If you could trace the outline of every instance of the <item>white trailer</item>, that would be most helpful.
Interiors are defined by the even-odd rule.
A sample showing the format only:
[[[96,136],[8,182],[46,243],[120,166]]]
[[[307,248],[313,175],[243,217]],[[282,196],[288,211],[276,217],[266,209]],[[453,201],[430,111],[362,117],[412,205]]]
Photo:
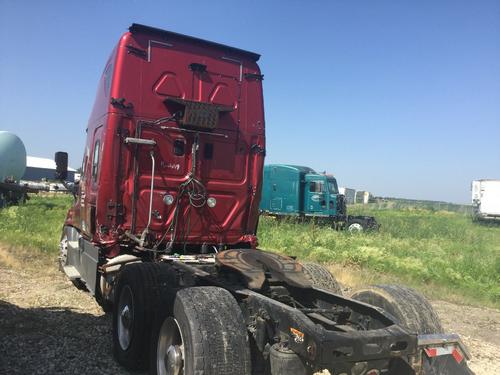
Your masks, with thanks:
[[[500,219],[500,180],[488,179],[483,179],[479,180],[474,180],[471,185],[473,214],[475,219]]]
[[[372,198],[373,197],[371,193],[367,191],[356,191],[355,194],[355,203],[367,204],[371,202]]]
[[[344,187],[340,187],[339,189],[339,193],[345,196],[346,205],[347,204],[354,204],[355,202],[355,193],[356,193],[355,189],[348,188]]]

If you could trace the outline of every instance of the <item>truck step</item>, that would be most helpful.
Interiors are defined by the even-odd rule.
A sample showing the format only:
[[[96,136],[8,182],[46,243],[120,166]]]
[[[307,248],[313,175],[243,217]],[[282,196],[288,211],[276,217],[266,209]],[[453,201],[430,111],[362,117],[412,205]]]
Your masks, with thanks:
[[[64,265],[63,269],[68,278],[73,281],[81,278],[81,276],[77,269],[73,266],[69,265],[65,266]]]

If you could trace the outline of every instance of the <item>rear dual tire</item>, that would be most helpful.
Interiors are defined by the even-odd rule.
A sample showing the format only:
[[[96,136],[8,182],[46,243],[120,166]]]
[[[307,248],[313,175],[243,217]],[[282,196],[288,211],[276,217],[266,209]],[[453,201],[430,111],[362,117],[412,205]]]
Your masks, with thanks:
[[[309,279],[314,287],[323,289],[328,290],[336,294],[342,295],[342,289],[340,285],[335,278],[324,266],[314,263],[302,263],[303,268],[306,275]]]
[[[118,276],[115,291],[116,298],[113,310],[113,353],[117,361],[126,368],[134,370],[143,369],[149,365],[151,374],[198,375],[227,375],[232,374],[247,375],[251,373],[250,351],[246,326],[241,310],[233,296],[226,290],[215,287],[197,287],[181,289],[172,296],[168,287],[173,287],[174,281],[170,280],[168,266],[154,263],[138,263],[125,266]]]
[[[374,285],[358,290],[351,295],[351,298],[379,307],[383,309],[395,318],[398,323],[412,333],[421,334],[439,334],[444,332],[438,316],[430,304],[424,296],[412,289],[398,285]],[[423,360],[423,375],[473,375],[465,361],[458,364],[451,356],[447,356],[428,358],[424,353]],[[407,373],[400,367],[401,363],[395,362],[393,372],[396,373]]]
[[[172,317],[168,312],[168,307],[162,308],[155,321],[151,343],[150,373],[156,375],[192,375],[196,374],[211,375],[228,375],[232,374],[245,375],[251,374],[251,361],[248,336],[243,315],[235,299],[227,290],[216,287],[193,287],[180,290],[176,294]]]
[[[444,332],[438,316],[426,298],[415,290],[399,285],[372,285],[353,292],[351,298],[382,308],[396,319],[398,323],[413,333],[422,334],[435,334]]]
[[[113,324],[112,328],[113,344],[113,353],[117,361],[126,368],[135,370],[147,368],[149,355],[148,350],[151,337],[151,326],[158,303],[158,277],[162,273],[163,265],[152,263],[136,263],[125,266],[118,276],[115,293],[116,299],[113,305]]]

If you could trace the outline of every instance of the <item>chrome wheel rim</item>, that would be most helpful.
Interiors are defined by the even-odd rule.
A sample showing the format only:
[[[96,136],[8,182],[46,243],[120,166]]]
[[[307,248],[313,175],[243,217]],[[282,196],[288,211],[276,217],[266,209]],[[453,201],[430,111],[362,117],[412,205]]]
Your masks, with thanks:
[[[353,232],[359,232],[363,231],[363,228],[361,224],[357,223],[353,223],[349,225],[348,230],[348,231],[352,233]]]
[[[160,329],[157,345],[157,374],[162,375],[179,375],[183,374],[183,367],[184,349],[183,342],[179,326],[176,320],[171,317],[167,317],[164,321]]]
[[[122,350],[126,350],[129,348],[132,338],[132,333],[134,321],[134,301],[132,292],[129,286],[125,285],[122,290],[120,294],[118,310],[118,322],[117,326],[118,336],[119,343]]]

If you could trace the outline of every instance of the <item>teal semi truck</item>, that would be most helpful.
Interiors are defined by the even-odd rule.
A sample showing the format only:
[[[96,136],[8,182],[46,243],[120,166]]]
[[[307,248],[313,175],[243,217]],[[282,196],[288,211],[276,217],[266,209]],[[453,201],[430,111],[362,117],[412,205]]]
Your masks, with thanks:
[[[291,165],[272,164],[264,166],[264,173],[262,195],[260,209],[262,213],[278,217],[290,217],[311,218],[317,221],[326,223],[337,229],[346,229],[352,232],[379,228],[375,218],[368,216],[355,216],[347,215],[345,197],[339,191],[336,179],[333,175],[321,174],[308,167]]]

